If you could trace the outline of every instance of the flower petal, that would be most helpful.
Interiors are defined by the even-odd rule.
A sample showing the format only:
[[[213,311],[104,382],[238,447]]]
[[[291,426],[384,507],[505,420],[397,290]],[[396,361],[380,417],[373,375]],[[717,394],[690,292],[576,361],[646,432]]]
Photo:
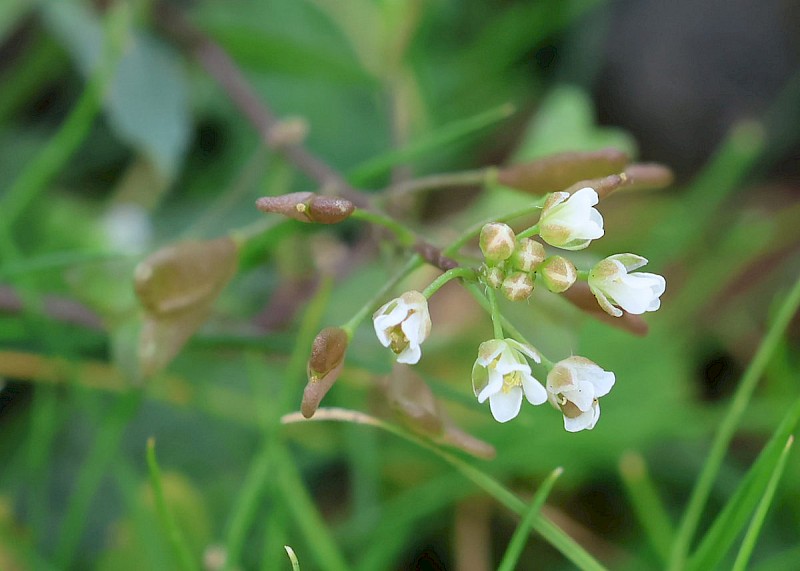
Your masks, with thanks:
[[[495,371],[489,369],[488,383],[478,395],[478,402],[483,403],[486,399],[499,392],[500,392],[503,386],[503,377]]]
[[[418,363],[421,357],[421,349],[419,345],[413,343],[409,343],[407,347],[397,355],[396,361],[399,363],[408,364],[414,364]]]
[[[564,417],[564,427],[569,432],[578,432],[582,430],[590,430],[594,428],[599,418],[599,404],[595,405],[589,410],[576,417],[572,418]]]
[[[544,403],[549,398],[546,390],[535,378],[530,375],[523,375],[522,380],[522,385],[524,394],[529,403],[533,405],[539,405]]]
[[[521,407],[523,392],[519,387],[515,387],[507,392],[501,391],[495,393],[489,397],[490,409],[492,414],[496,421],[503,423],[515,418],[518,414]]]

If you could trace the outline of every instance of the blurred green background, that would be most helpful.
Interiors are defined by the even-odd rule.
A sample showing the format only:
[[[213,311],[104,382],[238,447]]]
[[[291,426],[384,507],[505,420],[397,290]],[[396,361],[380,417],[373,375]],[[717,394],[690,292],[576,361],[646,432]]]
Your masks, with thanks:
[[[291,569],[283,544],[297,552],[302,569],[495,569],[519,520],[435,453],[374,427],[322,422],[280,427],[275,419],[299,408],[311,340],[320,328],[345,322],[401,265],[399,249],[361,222],[321,228],[264,216],[252,206],[259,196],[318,189],[315,183],[269,148],[214,76],[213,57],[191,46],[183,21],[230,57],[257,95],[277,116],[301,118],[309,129],[304,143],[360,189],[378,193],[393,180],[525,161],[559,152],[613,147],[674,168],[677,183],[667,190],[616,195],[601,204],[607,235],[576,257],[586,267],[607,255],[631,250],[650,259],[647,270],[667,277],[661,311],[647,316],[651,332],[641,338],[594,320],[554,295],[538,291],[529,305],[505,307],[513,321],[551,360],[582,354],[617,374],[615,390],[603,400],[603,417],[594,431],[566,434],[556,411],[528,408],[512,423],[498,425],[472,395],[470,373],[478,346],[492,331],[488,317],[458,285],[448,285],[430,302],[434,328],[417,370],[458,426],[497,449],[490,462],[453,453],[526,499],[556,466],[565,468],[542,512],[611,569],[663,569],[663,548],[632,500],[619,467],[644,460],[670,520],[678,521],[738,382],[800,271],[800,6],[797,2],[540,0],[256,0],[148,2],[3,0],[0,11],[0,569],[222,569],[226,552],[231,569]],[[196,317],[154,324],[134,294],[134,268],[149,254],[182,240],[213,240],[249,228],[260,232],[242,250],[233,280]],[[734,491],[800,391],[800,324],[796,318],[777,342],[713,487],[700,535]],[[472,222],[517,208],[532,197],[508,189],[463,187],[423,193],[390,205],[391,212],[443,247]],[[351,343],[344,372],[323,404],[391,416],[380,382],[391,370],[391,360],[365,322]],[[788,463],[752,559],[754,570],[797,570],[800,554],[800,462],[794,453]],[[165,369],[145,379],[137,341],[143,326],[156,326],[159,357],[168,362],[197,319],[198,330]],[[520,556],[517,569],[572,569],[574,564],[534,534]],[[437,273],[429,267],[410,276],[405,288],[423,288]],[[161,477],[147,467],[146,442],[155,438]],[[176,548],[159,508],[164,507],[185,541]],[[210,279],[226,284],[224,253]]]

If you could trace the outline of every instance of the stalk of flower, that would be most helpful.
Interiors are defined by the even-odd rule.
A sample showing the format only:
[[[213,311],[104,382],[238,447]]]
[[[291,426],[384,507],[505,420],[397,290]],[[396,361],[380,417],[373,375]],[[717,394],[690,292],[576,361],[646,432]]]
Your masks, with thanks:
[[[663,276],[644,272],[631,272],[647,264],[647,260],[640,256],[628,253],[613,255],[597,263],[588,273],[588,284],[602,309],[614,317],[622,317],[623,311],[638,315],[646,312],[659,310],[660,304],[660,297],[665,291],[665,280]]]
[[[376,334],[382,345],[390,348],[397,356],[397,363],[416,364],[421,358],[421,345],[429,335],[431,328],[431,321],[426,297],[421,293],[413,290],[404,293],[398,298],[391,300],[376,311],[373,316],[373,323]]]
[[[615,373],[606,371],[588,359],[578,356],[572,356],[555,364],[547,376],[546,386],[548,399],[554,407],[563,413],[565,429],[570,432],[593,429],[600,417],[599,398],[608,394],[615,382]]]
[[[531,369],[526,357],[537,363],[541,362],[540,356],[531,348],[511,339],[492,339],[481,344],[472,372],[473,391],[481,404],[488,399],[493,417],[499,422],[504,423],[516,417],[520,411],[523,395],[532,405],[538,405],[547,401],[547,393],[543,386],[532,376]]]
[[[539,234],[544,241],[553,246],[568,250],[577,250],[586,248],[592,240],[600,238],[604,235],[602,215],[593,206],[597,204],[599,199],[595,190],[587,186],[570,195],[565,192],[556,192],[551,194],[545,203],[538,225]]]

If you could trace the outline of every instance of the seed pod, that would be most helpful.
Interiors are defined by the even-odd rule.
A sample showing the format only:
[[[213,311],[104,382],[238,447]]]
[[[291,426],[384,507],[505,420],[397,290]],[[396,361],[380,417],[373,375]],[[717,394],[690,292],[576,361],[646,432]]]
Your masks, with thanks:
[[[575,282],[577,278],[577,270],[574,264],[567,259],[561,256],[552,256],[544,261],[542,265],[539,267],[538,272],[548,290],[555,293],[562,293],[571,287]]]
[[[301,405],[301,412],[307,418],[311,418],[318,407],[322,399],[334,384],[342,370],[349,341],[347,333],[339,327],[329,327],[322,330],[314,340],[310,357],[307,365],[308,383],[305,388]]]
[[[303,222],[310,223],[333,224],[343,221],[351,215],[355,207],[352,202],[342,198],[316,195],[310,192],[298,192],[272,197],[262,197],[256,200],[256,207],[263,212],[279,214]]]
[[[487,266],[483,265],[483,273],[484,283],[494,289],[499,289],[506,277],[505,272],[500,267],[494,266]]]

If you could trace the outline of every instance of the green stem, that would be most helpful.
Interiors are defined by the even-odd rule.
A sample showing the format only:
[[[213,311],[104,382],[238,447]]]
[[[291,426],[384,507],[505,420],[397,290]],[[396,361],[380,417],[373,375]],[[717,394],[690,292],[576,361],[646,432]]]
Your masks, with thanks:
[[[539,227],[538,223],[537,223],[526,230],[522,232],[517,234],[517,239],[521,239],[540,234],[539,233]]]
[[[689,547],[729,445],[748,404],[756,384],[781,340],[782,335],[800,305],[800,278],[798,278],[789,294],[780,308],[774,321],[744,375],[733,398],[728,412],[721,424],[704,466],[696,483],[676,536],[671,553],[669,571],[678,571],[684,567]]]
[[[381,289],[361,307],[358,311],[348,322],[340,327],[346,331],[348,338],[352,339],[354,331],[360,324],[373,310],[378,303],[383,300],[388,293],[392,289],[403,279],[407,276],[414,270],[420,267],[423,263],[422,257],[417,254],[411,256],[405,265],[400,271],[387,281]]]
[[[501,322],[502,316],[500,313],[497,301],[497,297],[495,292],[492,288],[487,288],[486,298],[488,299],[490,308],[490,313],[492,321],[494,336],[497,339],[503,339],[505,338]]]
[[[503,328],[509,333],[511,338],[529,347],[537,353],[540,357],[543,365],[549,370],[553,368],[553,362],[549,360],[525,338],[517,328],[507,319],[500,314],[500,322]],[[467,283],[466,287],[482,307],[487,311],[491,313],[491,306],[489,301],[476,285]]]
[[[523,519],[518,526],[514,533],[503,558],[498,568],[498,571],[514,571],[523,549],[528,538],[535,518],[539,513],[555,482],[563,472],[563,468],[559,467],[551,473],[538,489]]]
[[[395,234],[400,244],[406,247],[411,247],[416,243],[417,237],[413,231],[390,217],[380,213],[369,210],[358,208],[351,214],[350,218],[361,220],[384,227]]]
[[[157,460],[155,450],[155,439],[151,436],[147,442],[147,461],[151,485],[153,489],[157,513],[161,524],[166,533],[171,547],[181,569],[185,571],[194,571],[199,570],[199,566],[193,556],[184,536],[168,508],[162,484],[161,472]]]
[[[496,178],[497,167],[487,167],[481,169],[451,173],[438,174],[402,182],[387,187],[381,194],[381,198],[385,198],[429,190],[461,186],[471,186],[487,184]]]
[[[583,281],[587,281],[589,276],[590,270],[578,270],[577,273],[577,279]]]
[[[478,236],[484,225],[493,222],[507,222],[516,218],[522,217],[530,214],[537,210],[542,208],[544,201],[544,197],[524,207],[501,216],[494,216],[478,222],[469,227],[449,246],[442,251],[445,256],[451,256],[456,254],[472,239]]]
[[[439,276],[424,289],[422,293],[429,300],[440,288],[453,279],[460,278],[470,281],[474,281],[478,278],[474,269],[462,267],[458,267],[449,270]]]

